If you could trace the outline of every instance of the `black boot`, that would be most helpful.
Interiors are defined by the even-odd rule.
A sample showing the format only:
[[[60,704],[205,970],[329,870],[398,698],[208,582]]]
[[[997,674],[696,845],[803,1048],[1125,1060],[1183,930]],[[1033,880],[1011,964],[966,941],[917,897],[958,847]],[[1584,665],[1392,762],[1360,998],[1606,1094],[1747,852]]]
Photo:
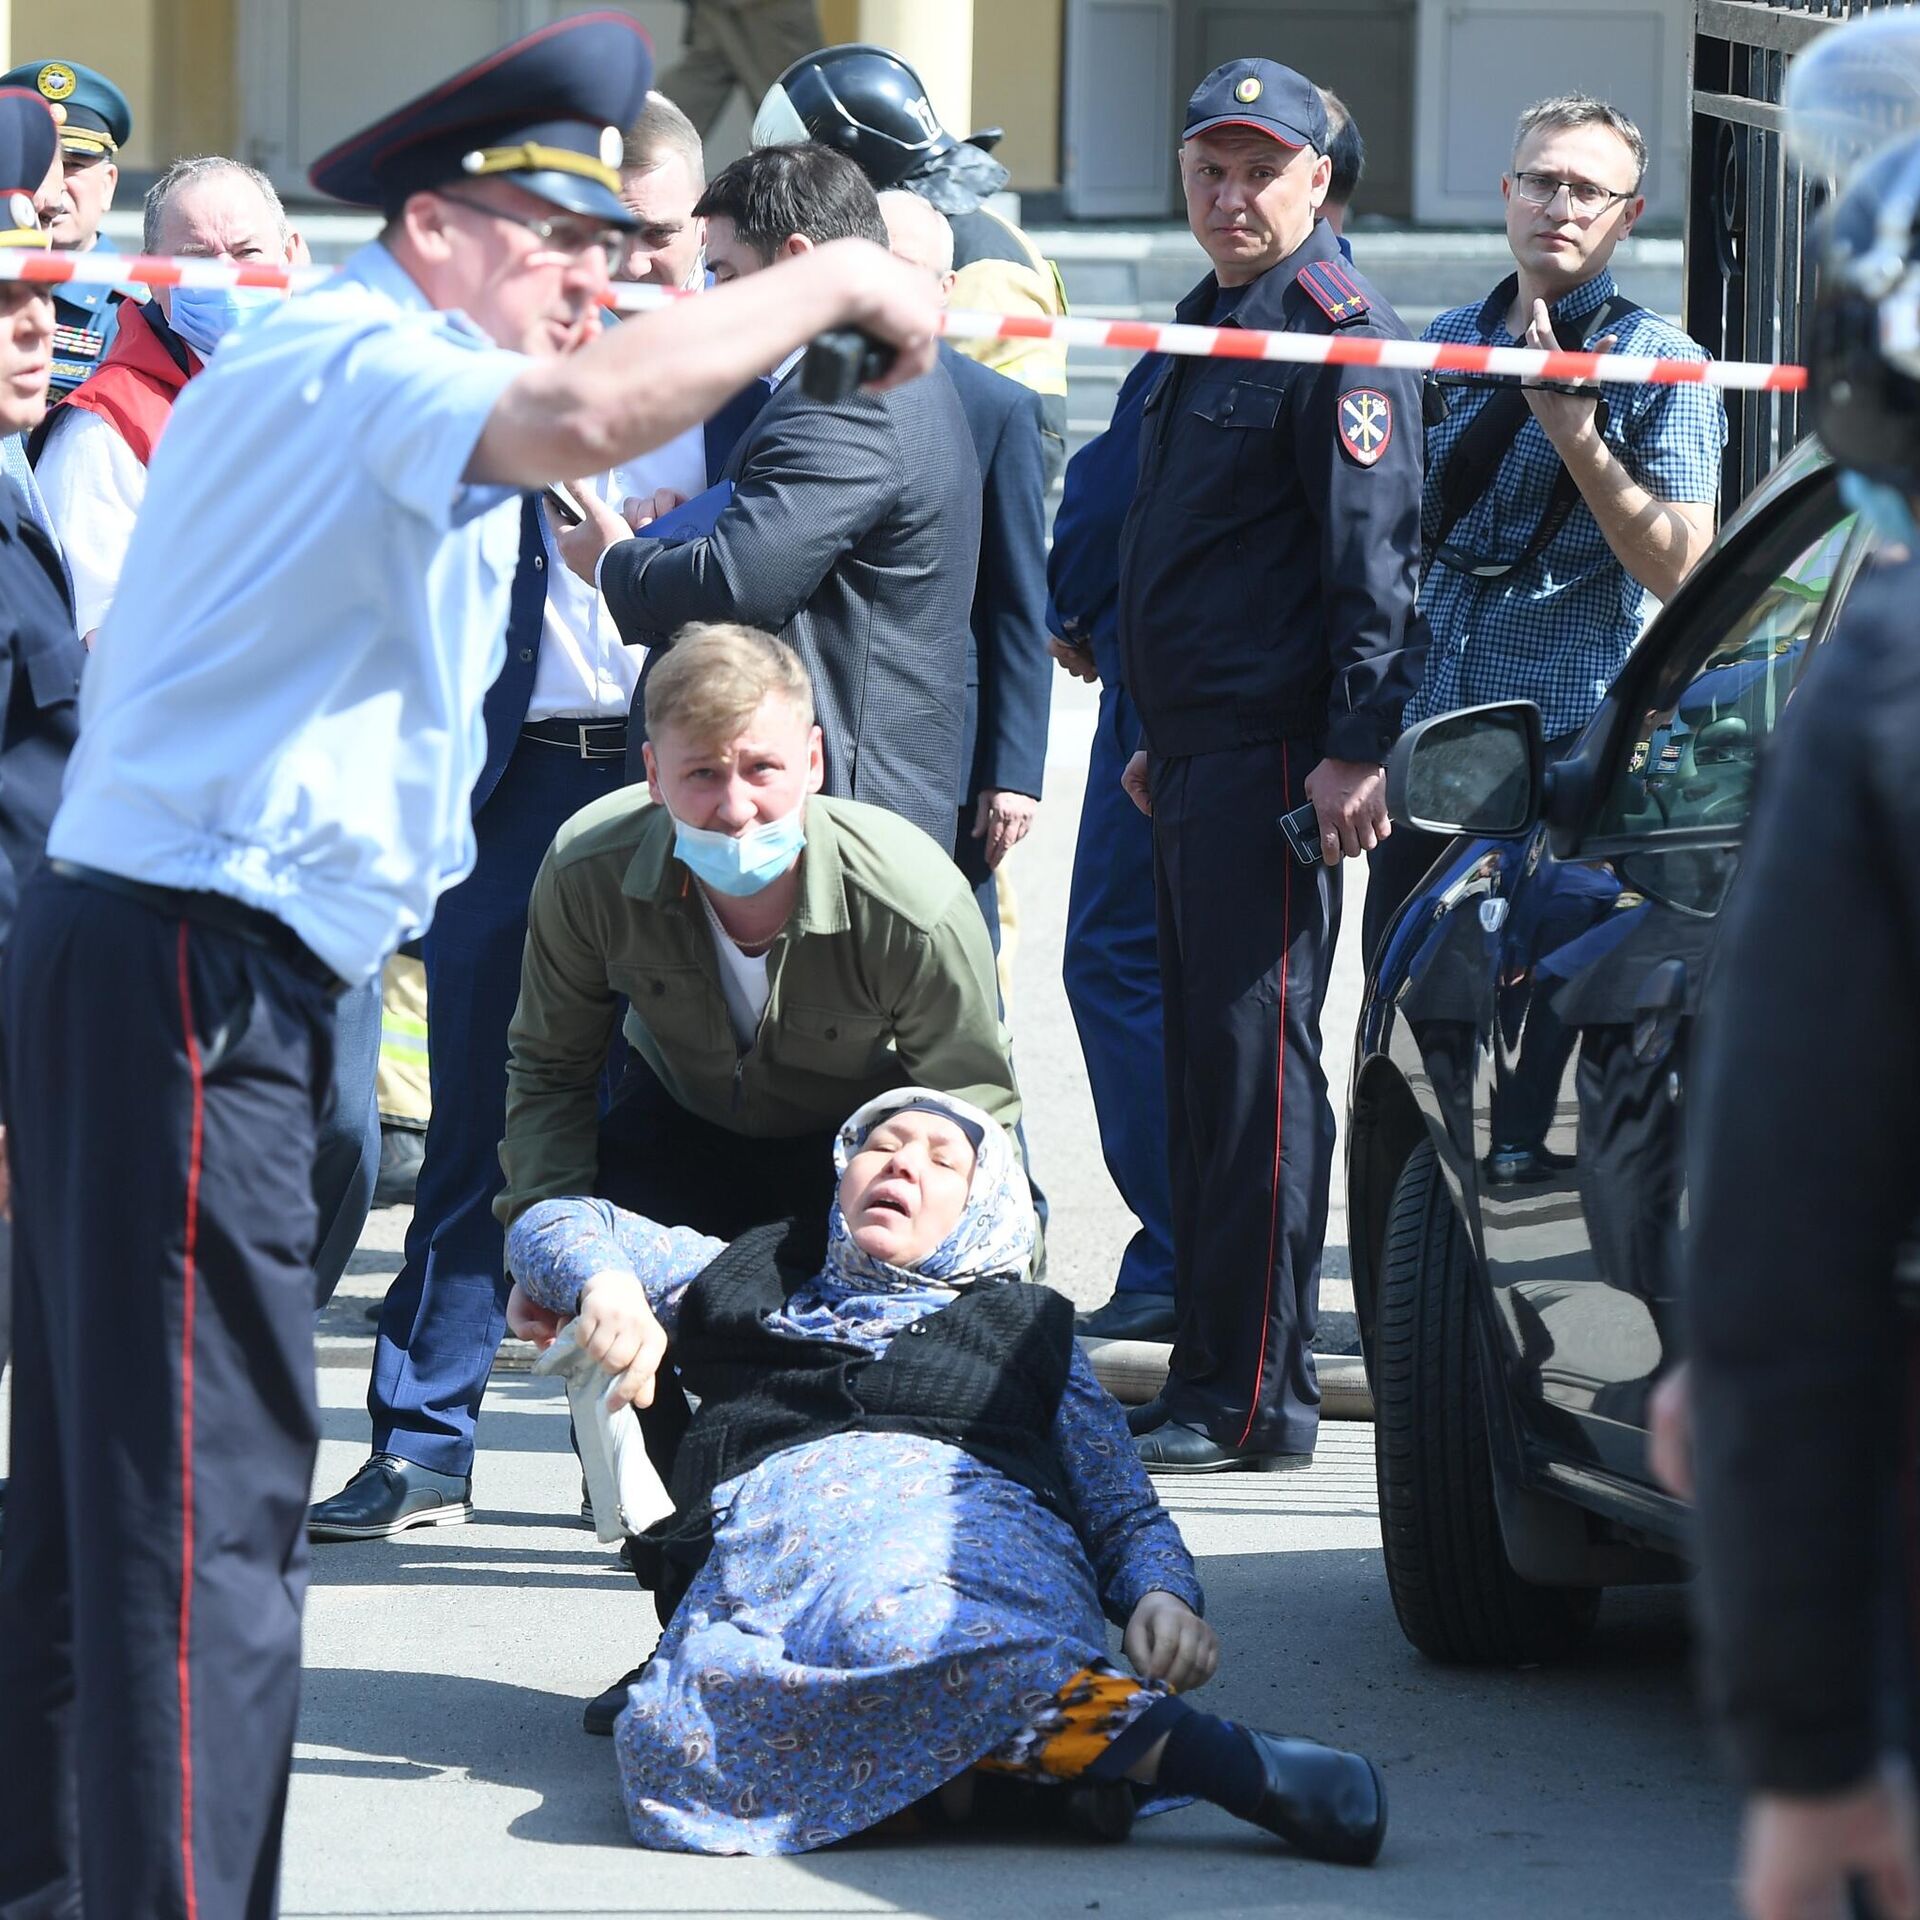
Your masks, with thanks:
[[[1265,1777],[1258,1805],[1247,1817],[1309,1857],[1338,1864],[1370,1865],[1383,1844],[1387,1821],[1386,1793],[1378,1768],[1366,1757],[1309,1741],[1243,1728],[1255,1747]]]

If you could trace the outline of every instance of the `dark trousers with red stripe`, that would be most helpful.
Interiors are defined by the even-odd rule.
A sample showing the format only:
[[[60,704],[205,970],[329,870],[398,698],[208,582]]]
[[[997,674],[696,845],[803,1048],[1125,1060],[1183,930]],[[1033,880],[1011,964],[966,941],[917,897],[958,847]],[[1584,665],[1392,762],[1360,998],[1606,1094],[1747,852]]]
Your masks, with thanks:
[[[1321,756],[1316,744],[1296,740],[1151,762],[1154,853],[1163,1005],[1177,1326],[1165,1401],[1175,1418],[1206,1429],[1219,1444],[1268,1452],[1310,1452],[1317,1434],[1319,1398],[1311,1354],[1336,1129],[1321,1060],[1320,1020],[1339,923],[1338,871],[1297,862],[1276,820],[1305,801],[1304,780]]]
[[[93,1915],[107,1920],[220,1920],[275,1911],[281,1826],[299,1695],[301,1613],[308,1569],[304,1522],[317,1440],[312,1323],[314,1137],[332,1076],[333,1002],[325,987],[262,946],[42,870],[26,891],[5,962],[2,1078],[14,1177],[17,1306],[10,1493],[0,1575],[0,1917]]]

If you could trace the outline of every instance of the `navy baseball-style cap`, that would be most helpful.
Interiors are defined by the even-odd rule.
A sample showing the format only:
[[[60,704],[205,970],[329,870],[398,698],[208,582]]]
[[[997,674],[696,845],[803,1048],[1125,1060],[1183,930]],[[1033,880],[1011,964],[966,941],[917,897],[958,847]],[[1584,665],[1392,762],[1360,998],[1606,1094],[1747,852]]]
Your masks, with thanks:
[[[1220,127],[1243,126],[1267,135],[1286,147],[1325,152],[1329,137],[1325,103],[1318,87],[1293,69],[1265,59],[1238,59],[1218,67],[1203,80],[1189,99],[1181,136],[1185,140]]]
[[[54,160],[59,131],[55,115],[44,98],[23,88],[0,89],[0,247],[47,247],[50,242],[40,223],[34,199]]]
[[[571,17],[522,37],[338,144],[312,164],[308,176],[316,190],[349,204],[392,212],[412,193],[485,177],[500,177],[562,209],[628,229],[637,223],[619,196],[622,133],[639,118],[652,77],[651,42],[630,15],[601,12]]]
[[[37,93],[45,102],[61,108],[65,116],[59,127],[59,145],[77,162],[113,156],[131,137],[132,113],[125,94],[107,77],[77,61],[43,60],[23,63],[0,75],[0,89],[24,89]]]

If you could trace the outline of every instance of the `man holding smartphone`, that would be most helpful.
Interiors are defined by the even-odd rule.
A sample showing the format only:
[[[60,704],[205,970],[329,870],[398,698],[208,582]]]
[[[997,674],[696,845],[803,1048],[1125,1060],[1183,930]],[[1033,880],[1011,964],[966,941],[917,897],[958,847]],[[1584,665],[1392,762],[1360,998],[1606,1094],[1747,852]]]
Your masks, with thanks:
[[[1340,865],[1387,835],[1383,766],[1425,649],[1415,604],[1422,455],[1420,380],[1409,373],[1222,359],[1170,360],[1144,397],[1140,479],[1121,543],[1120,634],[1125,684],[1139,711],[1143,742],[1123,781],[1153,822],[1173,1212],[1176,1337],[1163,1396],[1133,1416],[1141,1456],[1153,1471],[1194,1473],[1301,1465],[1315,1444],[1319,1394],[1310,1355],[1334,1136],[1318,1030],[1338,925]],[[1179,321],[1364,338],[1405,338],[1399,319],[1347,263],[1320,212],[1331,174],[1326,104],[1310,80],[1268,60],[1235,60],[1211,73],[1190,100],[1179,160],[1191,227],[1215,268],[1176,310]],[[1310,803],[1320,864],[1303,870],[1278,817]]]

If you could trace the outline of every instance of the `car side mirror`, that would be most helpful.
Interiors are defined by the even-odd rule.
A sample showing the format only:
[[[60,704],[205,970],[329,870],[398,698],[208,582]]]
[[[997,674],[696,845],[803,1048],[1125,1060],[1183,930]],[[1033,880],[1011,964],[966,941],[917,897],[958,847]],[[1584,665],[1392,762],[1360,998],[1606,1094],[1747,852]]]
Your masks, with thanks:
[[[1387,805],[1394,824],[1429,832],[1511,837],[1527,831],[1540,817],[1545,759],[1541,715],[1532,702],[1505,702],[1435,716],[1410,728],[1393,747],[1387,770]]]

